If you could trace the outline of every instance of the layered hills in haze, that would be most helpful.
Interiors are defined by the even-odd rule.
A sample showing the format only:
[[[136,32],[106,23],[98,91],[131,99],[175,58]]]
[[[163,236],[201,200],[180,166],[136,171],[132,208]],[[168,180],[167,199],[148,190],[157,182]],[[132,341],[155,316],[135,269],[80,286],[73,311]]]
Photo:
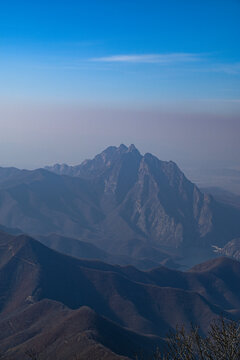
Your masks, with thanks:
[[[132,263],[143,268],[152,267],[164,262],[171,262],[174,267],[178,263],[189,266],[213,256],[212,245],[221,247],[231,240],[240,236],[240,213],[239,209],[215,201],[211,196],[201,192],[196,186],[187,179],[175,163],[163,161],[148,153],[142,156],[133,144],[128,147],[121,145],[117,147],[109,147],[92,160],[87,160],[77,166],[58,165],[32,171],[4,168],[0,168],[0,224],[6,227],[19,229],[24,232],[39,238],[48,237],[53,233],[66,238],[71,238],[90,243],[106,254],[113,255],[116,263]],[[60,241],[51,242],[57,248]],[[66,253],[73,255],[65,246]]]
[[[147,358],[158,345],[162,346],[162,339],[168,330],[173,328],[178,324],[184,324],[188,327],[191,322],[199,324],[202,332],[206,332],[210,321],[221,314],[237,319],[239,315],[240,297],[239,285],[240,277],[240,262],[225,258],[218,258],[197,266],[186,273],[161,267],[147,272],[142,272],[131,266],[124,267],[111,265],[97,261],[81,260],[58,253],[46,247],[35,240],[24,235],[16,236],[0,233],[0,330],[0,351],[10,359],[16,360],[22,357],[26,350],[33,349],[45,359],[72,359],[77,354],[82,360],[92,359],[134,359],[136,354],[143,354]]]

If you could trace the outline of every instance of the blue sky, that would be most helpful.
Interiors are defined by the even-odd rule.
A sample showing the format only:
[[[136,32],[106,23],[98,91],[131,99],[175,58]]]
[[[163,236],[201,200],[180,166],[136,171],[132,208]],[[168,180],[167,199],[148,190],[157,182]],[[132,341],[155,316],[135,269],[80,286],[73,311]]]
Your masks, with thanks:
[[[0,2],[0,35],[1,67],[0,74],[1,78],[0,93],[3,97],[70,100],[87,102],[124,103],[146,103],[171,102],[177,100],[200,100],[211,99],[240,100],[240,50],[239,41],[240,27],[239,23],[240,7],[239,1],[145,1],[119,0],[97,1],[13,1]]]
[[[216,161],[219,150],[225,160],[238,165],[236,151],[240,149],[233,140],[234,148],[223,151],[224,133],[228,134],[226,141],[230,140],[229,130],[235,136],[240,113],[240,48],[239,44],[240,26],[240,2],[236,0],[181,1],[109,0],[68,1],[62,0],[23,1],[9,0],[0,2],[0,129],[4,135],[0,149],[2,155],[0,163],[28,167],[56,161],[78,162],[89,154],[115,142],[134,142],[145,150],[149,147],[159,155],[185,162],[190,153],[202,162],[208,160]],[[208,132],[207,124],[210,120],[216,125],[216,117],[221,117],[222,135],[217,130],[214,139],[202,139],[196,149],[193,143],[184,146],[184,142],[166,130],[165,147],[159,146],[159,140],[153,133],[154,145],[149,134],[148,142],[144,139],[148,118],[153,110],[159,117],[159,131],[164,132],[163,122],[167,123],[174,117],[176,131],[187,126],[186,134],[189,130],[188,118],[192,113],[193,123],[199,125],[203,118]],[[127,110],[134,122],[141,111],[147,116],[135,133],[132,125],[132,136],[122,133],[118,137],[114,135],[114,128],[109,133],[107,120],[111,112],[113,121],[122,122]],[[94,140],[95,148],[90,151],[88,141],[73,145],[69,128],[80,133],[86,121],[92,121],[93,112],[105,131],[105,135],[88,129],[87,136]],[[36,118],[40,107],[47,108],[42,126],[47,127],[48,120],[56,125],[47,129],[51,136],[47,137]],[[64,108],[65,120],[65,131],[59,132],[58,119],[59,107]],[[201,141],[205,141],[209,154],[200,154]],[[64,133],[68,134],[64,155],[61,148]],[[21,122],[20,136],[12,136],[12,132]],[[42,142],[46,144],[45,156],[41,147]],[[25,145],[30,137],[35,139],[33,143]],[[78,117],[78,126],[70,119]],[[34,129],[38,129],[42,136],[38,137]],[[216,142],[216,147],[212,148],[211,141]],[[74,115],[69,110],[73,105]]]

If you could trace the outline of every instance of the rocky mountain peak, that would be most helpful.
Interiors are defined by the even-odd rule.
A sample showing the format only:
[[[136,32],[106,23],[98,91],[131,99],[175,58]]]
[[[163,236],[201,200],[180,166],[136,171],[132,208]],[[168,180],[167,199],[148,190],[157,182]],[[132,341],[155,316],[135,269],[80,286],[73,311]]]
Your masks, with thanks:
[[[134,153],[133,152],[138,154],[139,156],[140,154],[140,153],[138,149],[136,148],[134,144],[132,144],[128,147],[127,151],[130,153],[130,152]]]
[[[128,149],[126,145],[122,144],[118,147],[118,150],[121,152],[126,152]]]

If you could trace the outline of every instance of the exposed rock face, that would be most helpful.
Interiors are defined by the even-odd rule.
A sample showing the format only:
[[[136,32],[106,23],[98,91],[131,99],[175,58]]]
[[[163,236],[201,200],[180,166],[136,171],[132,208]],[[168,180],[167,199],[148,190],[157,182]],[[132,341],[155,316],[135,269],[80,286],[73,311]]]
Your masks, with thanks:
[[[174,162],[162,162],[150,154],[146,154],[141,160],[137,172],[136,181],[126,196],[121,207],[121,211],[122,217],[128,215],[128,219],[132,225],[148,236],[156,243],[163,243],[175,247],[179,247],[184,240],[188,240],[204,236],[211,231],[212,225],[209,204],[209,197],[204,195],[190,182],[185,177]]]
[[[80,177],[94,181],[100,192],[101,204],[105,214],[113,213],[107,219],[108,228],[107,233],[112,227],[113,222],[117,222],[116,217],[120,215],[124,222],[121,228],[126,229],[126,224],[132,231],[131,237],[146,238],[153,244],[177,248],[184,244],[193,243],[206,236],[212,231],[213,225],[212,221],[213,216],[211,208],[211,197],[201,193],[199,189],[187,179],[175,163],[171,161],[162,161],[150,154],[141,155],[133,144],[128,148],[123,145],[119,147],[110,147],[92,160],[88,160],[75,167],[71,167],[71,175]],[[61,174],[60,168],[53,167],[48,169]]]
[[[215,247],[215,252],[221,255],[233,258],[239,261],[240,261],[240,238],[236,238],[238,239],[234,239],[229,242],[222,248]]]
[[[123,145],[119,147],[110,147],[97,156],[92,160],[88,160],[76,167],[71,167],[71,175],[80,177],[94,181],[99,190],[101,200],[101,204],[105,214],[111,213],[111,222],[116,221],[116,216],[121,216],[125,223],[123,229],[127,226],[133,231],[132,236],[136,235],[141,238],[148,238],[152,244],[178,248],[184,243],[193,242],[204,237],[212,231],[212,221],[211,200],[210,196],[201,193],[198,188],[187,179],[174,162],[161,161],[154,156],[148,153],[142,156],[133,144],[128,148]],[[68,173],[69,171],[61,172],[59,167],[47,168],[59,174]]]

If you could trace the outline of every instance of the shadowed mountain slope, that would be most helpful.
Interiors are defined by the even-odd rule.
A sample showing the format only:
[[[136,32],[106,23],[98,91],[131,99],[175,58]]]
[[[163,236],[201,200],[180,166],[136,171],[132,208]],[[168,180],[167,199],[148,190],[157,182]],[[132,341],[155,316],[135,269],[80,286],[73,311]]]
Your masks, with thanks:
[[[186,273],[172,270],[163,267],[147,272],[140,271],[131,266],[125,267],[115,266],[96,261],[80,260],[60,254],[44,246],[32,239],[22,235],[17,237],[7,236],[1,234],[1,256],[0,260],[1,284],[1,311],[7,313],[24,305],[28,300],[37,301],[46,298],[61,302],[73,309],[83,305],[90,306],[99,313],[112,319],[120,324],[144,333],[160,333],[164,327],[160,326],[163,318],[169,319],[171,306],[167,298],[172,299],[172,304],[176,309],[180,297],[185,301],[187,311],[188,301],[197,303],[211,313],[218,310],[197,293],[202,293],[204,287],[207,298],[209,288],[213,289],[216,279],[223,281],[228,292],[238,279],[240,272],[240,264],[232,260],[223,258],[210,261],[212,269],[203,271],[194,269]],[[184,308],[178,312],[179,321],[189,317],[189,312],[184,313]],[[232,284],[226,282],[229,275],[232,279]],[[239,296],[235,288],[235,297]],[[227,277],[222,277],[227,270]],[[177,319],[175,313],[174,323]],[[8,278],[3,274],[8,273]],[[217,306],[222,304],[216,302]]]
[[[132,357],[134,351],[141,349],[147,353],[161,340],[151,336],[164,336],[169,329],[173,329],[178,323],[188,326],[192,322],[200,325],[202,332],[206,331],[210,321],[221,314],[227,314],[239,319],[240,293],[239,287],[240,273],[240,262],[225,258],[216,259],[195,267],[186,273],[161,267],[157,269],[143,272],[131,266],[124,267],[111,265],[96,261],[81,260],[58,253],[46,247],[35,240],[23,235],[15,237],[0,232],[0,327],[5,329],[1,334],[0,349],[11,352],[16,358],[28,347],[32,346],[49,355],[49,359],[54,359],[53,352],[62,349],[64,355],[63,339],[67,339],[67,343],[66,352],[77,350],[76,337],[79,336],[79,352],[83,354],[82,359],[91,359],[89,354],[96,349],[104,353],[107,359],[118,359],[108,352]]]
[[[88,307],[84,306],[77,310],[71,310],[60,303],[49,300],[42,300],[29,306],[4,320],[0,321],[0,329],[1,333],[0,344],[1,351],[6,354],[7,358],[14,360],[25,355],[25,352],[30,349],[34,349],[41,358],[62,360],[78,358],[83,360],[98,359],[112,360],[134,358],[136,354],[150,355],[159,342],[158,338],[142,336],[131,331],[126,330],[99,315]]]
[[[141,253],[139,253],[137,257],[130,257],[126,255],[117,255],[111,254],[103,250],[92,244],[87,242],[81,241],[77,239],[59,235],[57,234],[51,234],[47,236],[35,236],[35,238],[45,245],[52,249],[60,252],[64,254],[83,259],[91,259],[98,260],[112,264],[127,265],[131,264],[138,268],[143,270],[160,266],[166,264],[170,268],[177,268],[181,267],[177,263],[173,261],[172,257],[167,253],[162,252],[159,250],[150,248],[150,247],[141,248]],[[175,260],[177,261],[177,257]]]

